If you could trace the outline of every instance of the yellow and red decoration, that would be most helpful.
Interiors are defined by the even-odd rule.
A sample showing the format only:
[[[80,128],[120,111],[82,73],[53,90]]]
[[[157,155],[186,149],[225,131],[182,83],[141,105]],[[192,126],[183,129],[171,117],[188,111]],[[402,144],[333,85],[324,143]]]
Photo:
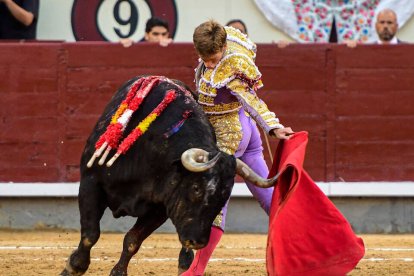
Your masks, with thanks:
[[[126,96],[112,117],[111,121],[104,134],[101,135],[95,146],[96,150],[87,165],[88,167],[92,166],[96,158],[100,157],[103,152],[104,152],[99,161],[99,165],[102,165],[105,161],[111,149],[117,149],[116,154],[107,163],[108,167],[112,165],[114,161],[118,158],[120,154],[124,154],[140,136],[147,131],[149,127],[162,112],[177,96],[175,90],[168,90],[165,97],[161,102],[147,117],[143,119],[131,133],[120,143],[121,138],[126,127],[133,114],[139,107],[145,98],[153,88],[161,81],[172,82],[164,77],[154,76],[139,78],[130,88]]]

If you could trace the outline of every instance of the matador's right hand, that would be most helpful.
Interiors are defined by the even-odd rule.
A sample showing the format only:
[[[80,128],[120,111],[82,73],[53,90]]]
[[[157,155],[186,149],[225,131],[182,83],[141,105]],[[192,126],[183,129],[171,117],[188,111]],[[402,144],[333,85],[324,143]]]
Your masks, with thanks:
[[[285,127],[287,128],[283,128],[273,129],[272,132],[273,136],[274,136],[279,139],[283,139],[287,140],[290,139],[291,135],[295,134],[294,133],[293,130],[289,127]]]

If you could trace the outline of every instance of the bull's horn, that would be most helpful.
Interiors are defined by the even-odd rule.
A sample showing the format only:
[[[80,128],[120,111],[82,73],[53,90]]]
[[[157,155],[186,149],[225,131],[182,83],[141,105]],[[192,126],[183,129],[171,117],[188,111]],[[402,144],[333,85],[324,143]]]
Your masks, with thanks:
[[[261,177],[254,172],[249,166],[242,161],[240,159],[236,158],[236,162],[237,164],[236,169],[236,173],[241,176],[244,180],[248,181],[257,186],[263,188],[268,188],[274,186],[279,176],[279,174],[270,179],[266,179]]]
[[[187,150],[181,155],[181,161],[184,167],[188,170],[194,172],[200,172],[205,171],[209,169],[215,165],[219,157],[220,153],[220,152],[210,160],[208,160],[208,155],[210,154],[206,151],[202,149],[196,148],[192,148]]]

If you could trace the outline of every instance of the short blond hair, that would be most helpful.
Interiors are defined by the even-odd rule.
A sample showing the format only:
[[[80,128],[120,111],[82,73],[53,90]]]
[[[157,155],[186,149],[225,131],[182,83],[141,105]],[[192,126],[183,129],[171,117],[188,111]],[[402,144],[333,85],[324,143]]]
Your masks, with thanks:
[[[194,32],[193,37],[194,46],[198,54],[202,57],[207,57],[213,55],[222,50],[226,43],[227,34],[225,28],[220,24],[214,20],[210,20],[201,24],[196,28]]]

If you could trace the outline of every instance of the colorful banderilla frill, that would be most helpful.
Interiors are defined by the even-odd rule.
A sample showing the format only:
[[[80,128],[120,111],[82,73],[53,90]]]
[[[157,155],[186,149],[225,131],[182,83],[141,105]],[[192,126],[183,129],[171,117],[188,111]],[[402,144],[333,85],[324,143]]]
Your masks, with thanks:
[[[107,166],[110,167],[120,154],[124,154],[130,147],[142,134],[146,132],[149,126],[176,97],[176,92],[173,90],[168,90],[165,97],[159,105],[143,120],[137,126],[122,142],[118,147],[119,142],[126,127],[132,115],[139,107],[152,88],[162,81],[168,80],[165,77],[154,76],[138,79],[130,88],[127,95],[118,108],[111,120],[110,124],[105,132],[98,140],[95,146],[96,150],[87,164],[91,168],[96,158],[100,157],[104,150],[106,150],[97,164],[101,165],[104,163],[111,149],[117,149],[116,154],[107,162]]]
[[[186,110],[182,115],[182,119],[175,124],[164,133],[164,137],[168,139],[170,137],[179,131],[182,126],[183,126],[185,122],[191,115],[193,111],[191,110]]]

